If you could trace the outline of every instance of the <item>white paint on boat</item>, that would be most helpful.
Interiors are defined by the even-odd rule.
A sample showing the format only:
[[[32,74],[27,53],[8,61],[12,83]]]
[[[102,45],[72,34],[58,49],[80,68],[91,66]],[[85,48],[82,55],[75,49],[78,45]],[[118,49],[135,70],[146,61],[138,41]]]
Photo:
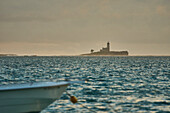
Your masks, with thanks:
[[[59,83],[53,82],[38,82],[36,83],[32,83],[18,84],[6,85],[0,86],[0,112],[3,113],[11,113],[30,112],[38,112],[45,108],[57,99],[59,99],[62,94],[70,83],[68,82],[57,82]]]

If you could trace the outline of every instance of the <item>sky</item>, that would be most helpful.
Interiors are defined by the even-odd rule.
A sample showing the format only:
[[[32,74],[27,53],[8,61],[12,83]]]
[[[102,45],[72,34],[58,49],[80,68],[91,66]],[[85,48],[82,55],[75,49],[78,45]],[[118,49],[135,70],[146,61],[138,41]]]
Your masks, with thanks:
[[[128,50],[130,55],[170,55],[170,0],[0,0],[0,54],[9,54],[9,53],[21,55],[26,55],[24,54],[33,55],[33,54],[40,55],[77,55],[85,53],[89,53],[92,48],[95,51],[99,51],[102,47],[106,47],[106,43],[109,41],[111,44],[111,51],[121,51]]]

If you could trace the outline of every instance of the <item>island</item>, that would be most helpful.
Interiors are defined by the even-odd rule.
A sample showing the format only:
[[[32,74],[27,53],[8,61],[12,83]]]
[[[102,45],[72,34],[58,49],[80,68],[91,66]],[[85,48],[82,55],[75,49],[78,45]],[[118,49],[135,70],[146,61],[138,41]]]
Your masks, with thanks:
[[[108,41],[107,45],[108,46],[99,50],[101,51],[94,52],[93,48],[92,50],[91,48],[91,53],[83,54],[80,55],[85,56],[128,56],[129,52],[128,54],[128,51],[110,51],[110,44]]]

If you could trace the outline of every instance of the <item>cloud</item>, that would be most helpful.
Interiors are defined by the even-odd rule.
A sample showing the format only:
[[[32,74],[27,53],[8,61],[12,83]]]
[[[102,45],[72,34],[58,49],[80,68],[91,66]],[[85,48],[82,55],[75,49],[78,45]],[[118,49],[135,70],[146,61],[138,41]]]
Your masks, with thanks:
[[[162,16],[165,15],[163,16],[168,15],[169,17],[170,13],[168,13],[167,8],[166,6],[159,5],[158,7],[157,5],[156,12],[156,13]]]

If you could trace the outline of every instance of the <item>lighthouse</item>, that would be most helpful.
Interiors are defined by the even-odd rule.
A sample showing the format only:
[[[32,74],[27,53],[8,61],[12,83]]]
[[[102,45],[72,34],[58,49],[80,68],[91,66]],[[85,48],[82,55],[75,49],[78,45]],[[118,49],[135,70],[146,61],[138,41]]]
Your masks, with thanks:
[[[94,56],[92,55],[97,56],[102,56],[100,55],[106,56],[104,55],[111,56],[128,56],[129,52],[128,54],[128,51],[110,51],[110,43],[108,40],[106,47],[101,48],[100,51],[94,52],[93,48],[92,50],[91,48],[91,53],[85,54],[81,54],[83,55],[87,55],[87,56],[91,55]]]
[[[110,52],[110,43],[108,41],[107,46],[107,51]]]

